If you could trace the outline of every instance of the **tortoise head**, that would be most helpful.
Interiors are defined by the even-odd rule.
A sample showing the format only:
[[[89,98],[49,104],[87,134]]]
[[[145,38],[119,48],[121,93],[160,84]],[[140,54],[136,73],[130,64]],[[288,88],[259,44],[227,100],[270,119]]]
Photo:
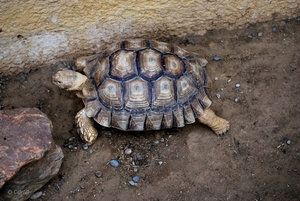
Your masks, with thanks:
[[[55,75],[52,76],[53,83],[59,87],[63,89],[70,90],[82,90],[82,86],[84,83],[86,79],[87,78],[83,75],[77,72],[70,70],[60,70],[62,71],[58,71]]]

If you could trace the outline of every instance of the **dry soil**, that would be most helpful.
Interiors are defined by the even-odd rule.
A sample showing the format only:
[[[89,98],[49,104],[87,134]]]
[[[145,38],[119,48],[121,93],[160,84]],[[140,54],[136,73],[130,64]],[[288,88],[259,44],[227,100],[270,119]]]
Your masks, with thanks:
[[[60,62],[51,66],[41,66],[26,73],[0,79],[0,109],[10,109],[22,107],[37,107],[53,121],[53,138],[58,145],[62,146],[65,157],[59,174],[46,184],[41,190],[44,194],[37,200],[118,200],[122,201],[135,200],[155,201],[176,200],[188,201],[197,200],[287,200],[292,201],[300,200],[300,54],[300,18],[289,20],[255,24],[238,30],[209,30],[205,36],[168,37],[159,39],[174,43],[190,51],[196,52],[206,58],[209,62],[207,67],[213,83],[210,94],[213,103],[211,108],[219,115],[231,121],[231,128],[225,136],[218,137],[207,127],[198,123],[188,125],[181,129],[143,132],[123,132],[113,129],[98,128],[101,134],[94,145],[87,150],[83,150],[83,144],[76,133],[74,121],[75,114],[83,107],[82,102],[71,92],[64,91],[51,83],[51,76],[61,68],[67,67],[72,68],[75,60]],[[109,165],[110,159],[117,159],[121,165],[116,168]],[[135,175],[140,177],[140,181],[133,186],[129,183]],[[133,152],[127,155],[123,152],[129,147]],[[221,61],[215,61],[213,56],[219,56]],[[97,171],[103,172],[101,177],[96,176]],[[235,84],[241,84],[238,89]]]

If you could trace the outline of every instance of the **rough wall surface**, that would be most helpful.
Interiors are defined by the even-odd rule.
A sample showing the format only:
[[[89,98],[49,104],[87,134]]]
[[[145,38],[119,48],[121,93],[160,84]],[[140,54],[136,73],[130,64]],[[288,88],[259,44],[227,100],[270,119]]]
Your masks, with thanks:
[[[0,76],[21,72],[32,67],[52,63],[60,59],[78,55],[89,54],[101,51],[107,44],[117,40],[136,37],[151,38],[174,35],[199,34],[205,34],[206,30],[222,28],[234,29],[252,23],[271,20],[275,15],[277,19],[292,18],[300,15],[299,0],[265,0],[261,1],[247,0],[132,0],[125,1],[121,0],[48,0],[44,1],[32,0],[23,1],[13,0],[0,0]]]

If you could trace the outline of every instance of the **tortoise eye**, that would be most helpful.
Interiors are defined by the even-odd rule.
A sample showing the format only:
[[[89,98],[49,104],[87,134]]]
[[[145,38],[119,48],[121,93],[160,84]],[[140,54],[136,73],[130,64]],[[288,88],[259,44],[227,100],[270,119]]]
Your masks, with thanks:
[[[59,81],[57,82],[60,84],[63,82]]]

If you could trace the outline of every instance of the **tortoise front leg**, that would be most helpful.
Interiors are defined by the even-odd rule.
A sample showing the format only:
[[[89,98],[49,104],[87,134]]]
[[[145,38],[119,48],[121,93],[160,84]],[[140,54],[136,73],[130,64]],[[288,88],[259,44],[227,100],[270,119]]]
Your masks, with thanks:
[[[98,133],[95,127],[94,128],[94,123],[93,119],[89,118],[86,113],[85,108],[78,112],[75,118],[75,120],[77,127],[77,131],[82,140],[88,144],[88,145],[92,145],[96,140],[98,135]]]
[[[198,121],[210,127],[218,136],[226,133],[227,129],[228,131],[230,127],[230,122],[222,118],[217,116],[210,108],[208,108],[204,110],[204,114],[198,117]]]

